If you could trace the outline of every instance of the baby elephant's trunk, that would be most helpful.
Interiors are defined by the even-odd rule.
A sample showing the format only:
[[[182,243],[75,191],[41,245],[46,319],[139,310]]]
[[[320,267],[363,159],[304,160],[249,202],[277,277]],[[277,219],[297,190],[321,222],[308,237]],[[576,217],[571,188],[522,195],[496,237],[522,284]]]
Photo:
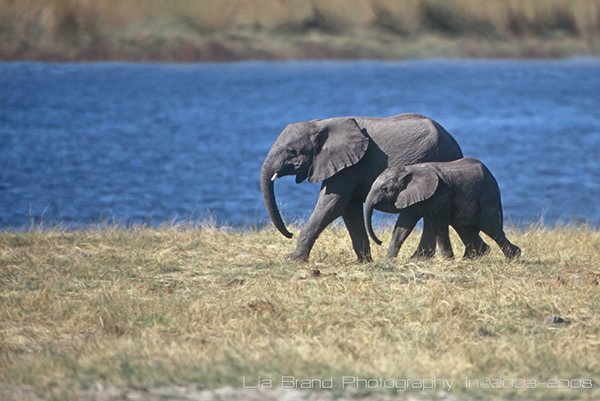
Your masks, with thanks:
[[[373,200],[371,196],[368,196],[365,205],[364,213],[364,217],[365,225],[369,234],[373,241],[379,245],[383,243],[377,237],[374,232],[372,225],[372,218],[374,206]]]

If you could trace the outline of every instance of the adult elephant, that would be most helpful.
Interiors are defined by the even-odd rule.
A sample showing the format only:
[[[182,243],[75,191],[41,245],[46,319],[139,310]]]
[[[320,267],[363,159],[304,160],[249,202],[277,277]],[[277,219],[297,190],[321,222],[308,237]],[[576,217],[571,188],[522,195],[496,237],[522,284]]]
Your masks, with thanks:
[[[453,137],[436,121],[417,114],[404,114],[387,118],[361,117],[341,117],[301,122],[289,124],[281,133],[271,148],[262,166],[260,181],[264,201],[272,222],[284,236],[291,238],[292,234],[288,231],[277,207],[274,190],[275,178],[295,174],[297,184],[307,179],[311,182],[323,181],[316,206],[298,239],[295,251],[290,255],[292,259],[307,260],[317,238],[324,228],[341,215],[349,232],[355,253],[360,261],[371,261],[369,241],[363,218],[363,204],[372,184],[381,172],[387,167],[433,161],[451,161],[462,157],[462,151]],[[423,235],[414,256],[432,257],[435,252],[435,238],[430,222],[424,219]]]

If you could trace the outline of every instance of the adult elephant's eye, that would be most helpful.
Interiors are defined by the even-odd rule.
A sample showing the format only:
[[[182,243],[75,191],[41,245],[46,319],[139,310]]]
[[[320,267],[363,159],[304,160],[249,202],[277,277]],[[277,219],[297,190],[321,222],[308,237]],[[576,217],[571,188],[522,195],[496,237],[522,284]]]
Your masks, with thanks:
[[[290,148],[288,148],[287,151],[288,155],[292,156],[293,157],[297,155],[297,153],[296,149]]]

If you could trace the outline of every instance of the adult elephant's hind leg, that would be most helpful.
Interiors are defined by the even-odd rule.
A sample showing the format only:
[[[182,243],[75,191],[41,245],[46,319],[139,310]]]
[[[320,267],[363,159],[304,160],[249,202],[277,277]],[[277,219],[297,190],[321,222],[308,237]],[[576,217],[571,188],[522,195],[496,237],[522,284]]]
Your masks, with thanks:
[[[363,213],[363,206],[361,201],[352,199],[346,208],[342,216],[351,238],[353,247],[359,261],[360,262],[368,262],[372,261],[368,237],[364,222]]]
[[[417,249],[410,258],[430,258],[435,255],[436,247],[436,240],[434,230],[431,222],[427,218],[423,218],[423,230],[420,242]]]
[[[481,238],[479,235],[479,229],[473,226],[452,226],[458,234],[461,240],[465,246],[465,250],[463,258],[468,259],[472,259],[477,258],[489,252],[490,248]]]

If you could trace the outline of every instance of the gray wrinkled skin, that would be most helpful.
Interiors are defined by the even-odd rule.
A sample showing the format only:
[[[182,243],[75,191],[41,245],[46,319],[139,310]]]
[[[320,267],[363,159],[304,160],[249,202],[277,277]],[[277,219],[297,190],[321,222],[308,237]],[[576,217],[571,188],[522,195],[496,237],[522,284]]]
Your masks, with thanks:
[[[408,166],[398,166],[387,169],[375,180],[367,197],[364,217],[367,230],[375,242],[380,243],[373,230],[371,220],[374,208],[385,212],[400,213],[396,223],[387,255],[390,258],[396,257],[401,246],[421,217],[430,220],[437,243],[443,256],[452,257],[453,253],[449,238],[448,229],[449,224],[457,231],[466,248],[464,257],[473,258],[486,254],[490,247],[479,242],[479,232],[483,231],[497,243],[507,258],[512,259],[521,255],[521,250],[507,239],[503,229],[503,217],[500,192],[495,178],[483,163],[470,157],[444,163],[425,163]]]
[[[424,116],[413,114],[406,114],[387,118],[359,117],[342,117],[289,124],[281,133],[271,148],[262,166],[260,180],[261,188],[266,208],[273,223],[280,232],[288,238],[292,237],[281,216],[275,200],[274,179],[288,175],[294,175],[298,184],[306,179],[312,182],[322,182],[320,193],[313,211],[298,238],[296,248],[290,257],[297,260],[307,260],[314,244],[321,231],[338,217],[342,217],[351,237],[354,250],[360,262],[371,260],[369,242],[363,218],[363,204],[372,184],[382,171],[388,167],[435,161],[451,161],[462,157],[462,151],[452,136],[436,122]],[[425,220],[423,236],[414,256],[433,256],[436,244],[431,225]],[[478,247],[483,243],[478,236]]]

